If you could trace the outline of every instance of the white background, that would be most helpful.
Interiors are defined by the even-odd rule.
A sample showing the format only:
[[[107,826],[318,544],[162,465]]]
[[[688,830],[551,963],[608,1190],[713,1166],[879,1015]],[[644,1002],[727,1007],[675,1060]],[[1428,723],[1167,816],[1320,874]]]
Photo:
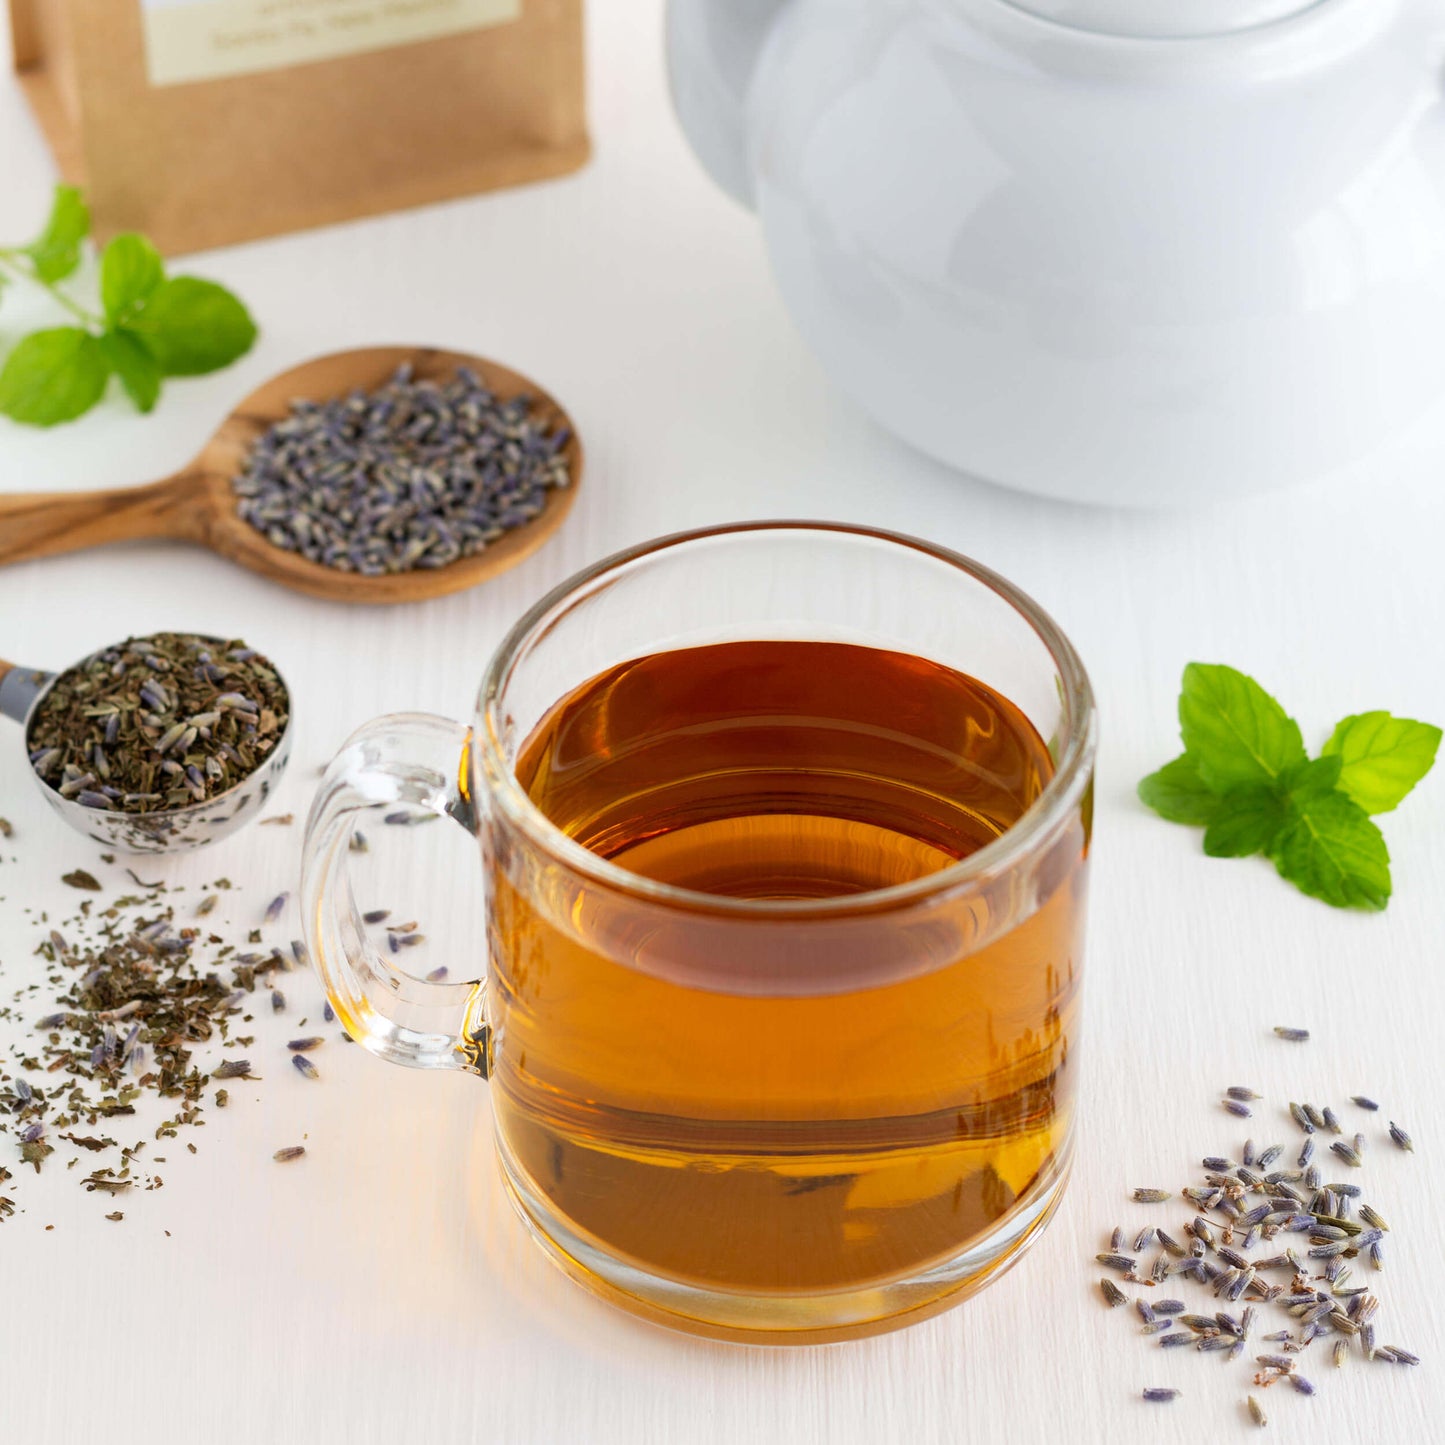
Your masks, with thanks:
[[[1092,1260],[1112,1225],[1183,1216],[1128,1204],[1131,1185],[1179,1186],[1203,1153],[1238,1151],[1245,1133],[1298,1146],[1282,1101],[1375,1093],[1417,1138],[1414,1157],[1372,1138],[1365,1180],[1391,1225],[1381,1336],[1423,1356],[1420,1370],[1311,1359],[1316,1399],[1270,1390],[1273,1440],[1434,1438],[1442,1418],[1440,1024],[1445,996],[1445,776],[1386,819],[1398,895],[1385,916],[1342,915],[1292,892],[1264,862],[1210,862],[1194,833],[1149,817],[1133,799],[1134,781],[1175,752],[1174,698],[1188,659],[1230,661],[1277,690],[1317,745],[1339,715],[1375,707],[1445,722],[1445,412],[1373,464],[1299,492],[1187,515],[1133,516],[1035,502],[950,474],[883,436],[827,385],[781,313],[752,219],[712,189],[685,151],[666,104],[656,2],[592,6],[593,165],[574,179],[221,252],[186,263],[245,296],[264,329],[259,346],[231,371],[169,386],[157,414],[141,419],[114,398],[80,423],[47,434],[0,427],[0,489],[80,488],[149,480],[182,465],[232,403],[267,375],[321,350],[371,342],[428,342],[482,352],[536,377],[569,405],[588,446],[586,484],[570,523],[536,558],[472,594],[396,611],[347,610],[280,592],[200,550],[141,543],[0,572],[0,656],[57,667],[122,634],[174,627],[245,636],[277,657],[294,690],[299,746],[281,798],[297,827],[255,829],[203,855],[141,868],[180,887],[228,874],[242,889],[212,918],[242,931],[296,874],[299,825],[318,766],[355,724],[393,708],[466,715],[484,660],[521,609],[580,565],[653,533],[736,518],[795,514],[881,524],[923,534],[980,558],[1031,591],[1071,633],[1092,673],[1103,720],[1079,1158],[1063,1210],[1037,1249],[987,1293],[934,1321],[862,1344],[798,1350],[740,1349],[667,1334],[600,1305],[561,1277],[524,1236],[493,1171],[482,1083],[389,1068],[334,1040],[317,1057],[325,1080],[310,1085],[287,1069],[279,1042],[320,997],[309,977],[285,979],[293,1008],[251,1051],[264,1078],[196,1132],[197,1157],[170,1143],[163,1190],[126,1201],[121,1225],[59,1169],[8,1185],[25,1211],[0,1227],[0,1439],[20,1445],[151,1442],[671,1442],[1196,1441],[1245,1430],[1246,1363],[1155,1349],[1129,1313],[1103,1310]],[[0,807],[18,833],[0,852],[0,1002],[35,974],[36,909],[75,907],[57,875],[80,864],[122,881],[52,819],[27,775],[17,729],[0,722]],[[376,856],[376,900],[418,913],[455,978],[481,950],[474,860],[454,838],[423,829],[437,870]],[[46,210],[52,165],[14,83],[0,80],[0,236],[23,239]],[[1271,1096],[1250,1127],[1221,1113],[1217,1091],[1239,1081]],[[1178,1384],[1186,1396],[1167,1408],[1138,1401],[1144,1385]],[[1274,1022],[1308,1024],[1315,1041],[1291,1047],[1269,1034]],[[269,1155],[305,1134],[309,1157],[283,1170]],[[7,295],[0,325],[6,335],[31,314]]]

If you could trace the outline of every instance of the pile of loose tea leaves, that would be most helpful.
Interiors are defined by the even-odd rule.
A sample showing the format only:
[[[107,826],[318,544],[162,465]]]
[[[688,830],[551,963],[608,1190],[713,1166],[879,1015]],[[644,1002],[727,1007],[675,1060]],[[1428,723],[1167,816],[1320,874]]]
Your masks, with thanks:
[[[1353,1178],[1326,1180],[1324,1165],[1351,1173],[1365,1167],[1370,1150],[1381,1142],[1412,1152],[1411,1136],[1393,1120],[1372,1144],[1363,1131],[1348,1137],[1335,1109],[1290,1101],[1287,1114],[1304,1136],[1301,1147],[1245,1141],[1238,1157],[1206,1156],[1202,1181],[1177,1191],[1193,1215],[1176,1233],[1147,1225],[1131,1238],[1117,1227],[1096,1262],[1141,1292],[1131,1298],[1144,1335],[1162,1349],[1220,1354],[1226,1362],[1252,1355],[1252,1384],[1261,1394],[1280,1384],[1303,1396],[1316,1395],[1316,1383],[1304,1372],[1310,1353],[1338,1369],[1355,1356],[1362,1361],[1414,1366],[1420,1361],[1409,1349],[1382,1340],[1377,1275],[1384,1267],[1389,1224]],[[1248,1086],[1230,1085],[1223,1092],[1223,1106],[1233,1117],[1251,1117],[1260,1095]],[[1158,1206],[1174,1199],[1173,1191],[1142,1185],[1130,1194],[1134,1203]],[[1104,1302],[1112,1309],[1130,1304],[1131,1296],[1107,1275],[1099,1281]],[[1214,1297],[1194,1311],[1183,1298],[1163,1297],[1188,1282]],[[1241,1405],[1252,1424],[1266,1426],[1268,1417],[1258,1395],[1248,1394]],[[1182,1393],[1173,1387],[1148,1386],[1142,1399],[1167,1404]],[[1380,1112],[1375,1100],[1354,1094],[1349,1103],[1370,1117]],[[1292,1043],[1308,1040],[1307,1030],[1281,1027],[1273,1032]]]
[[[237,1084],[259,1084],[266,1074],[294,1074],[309,1085],[323,1081],[328,1041],[351,1042],[324,998],[313,1014],[296,995],[315,997],[315,980],[299,976],[311,964],[303,940],[285,938],[292,895],[282,892],[264,905],[239,906],[239,892],[226,877],[202,886],[198,897],[126,871],[134,887],[109,900],[107,883],[79,867],[62,878],[83,895],[74,914],[54,925],[41,914],[43,932],[23,982],[0,1005],[0,1021],[12,1038],[0,1069],[0,1223],[15,1212],[27,1170],[71,1173],[87,1192],[119,1197],[161,1188],[166,1144],[204,1123],[205,1107],[228,1108]],[[385,930],[393,953],[425,942],[415,920]],[[305,1146],[287,1139],[270,1156],[280,1164],[305,1158]],[[246,918],[243,943],[228,942],[224,935],[238,911]],[[367,912],[366,923],[377,929],[393,915],[385,908]],[[282,813],[266,820],[285,827],[293,818]],[[426,975],[436,981],[448,973],[444,966]],[[101,853],[100,863],[112,867],[116,856]],[[118,1223],[125,1211],[117,1209],[105,1217]],[[14,833],[0,818],[0,838]]]
[[[165,1144],[202,1123],[207,1102],[223,1109],[230,1101],[229,1081],[260,1082],[248,1053],[256,1046],[257,1020],[288,1009],[275,975],[296,970],[296,951],[274,947],[242,953],[212,930],[207,919],[232,884],[219,878],[194,905],[178,901],[161,882],[143,883],[108,904],[87,896],[74,916],[48,931],[36,950],[44,975],[17,990],[0,1019],[23,1020],[29,1028],[12,1047],[12,1059],[0,1062],[0,1136],[13,1139],[20,1164],[41,1171],[65,1166],[87,1191],[119,1196],[161,1188]],[[14,1212],[18,1179],[0,1163],[0,1221]],[[150,1102],[144,1127],[139,1116],[144,1102]],[[306,1042],[310,1051],[323,1041],[312,1035]],[[260,943],[261,929],[253,929],[250,941]]]
[[[329,402],[294,401],[290,416],[274,425],[256,442],[234,484],[240,516],[274,545],[335,569],[370,576],[438,568],[475,553],[543,511],[550,489],[567,487],[571,479],[565,449],[572,434],[525,395],[502,401],[464,366],[448,381],[415,380],[408,365],[372,394],[359,390]]]
[[[201,803],[229,790],[259,767],[277,746],[290,715],[287,689],[268,660],[238,640],[223,641],[184,633],[158,633],[101,650],[59,676],[37,704],[27,736],[31,764],[40,777],[63,796],[90,808],[135,813],[157,812]]]

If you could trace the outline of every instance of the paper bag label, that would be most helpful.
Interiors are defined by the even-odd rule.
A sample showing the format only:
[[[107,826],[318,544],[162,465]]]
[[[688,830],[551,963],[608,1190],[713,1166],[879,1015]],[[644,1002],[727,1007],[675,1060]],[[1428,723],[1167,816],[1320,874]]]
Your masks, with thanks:
[[[506,23],[520,17],[522,0],[141,0],[149,78],[153,85],[160,86],[246,74],[376,50]]]

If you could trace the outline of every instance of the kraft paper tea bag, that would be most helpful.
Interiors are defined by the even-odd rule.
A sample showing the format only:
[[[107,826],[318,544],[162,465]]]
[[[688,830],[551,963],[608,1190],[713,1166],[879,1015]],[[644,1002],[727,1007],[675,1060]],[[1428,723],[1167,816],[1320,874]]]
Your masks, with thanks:
[[[589,152],[584,109],[582,0],[9,0],[17,71],[66,178],[85,187],[100,238],[128,228],[143,230],[167,253],[193,250],[557,175],[583,165]]]

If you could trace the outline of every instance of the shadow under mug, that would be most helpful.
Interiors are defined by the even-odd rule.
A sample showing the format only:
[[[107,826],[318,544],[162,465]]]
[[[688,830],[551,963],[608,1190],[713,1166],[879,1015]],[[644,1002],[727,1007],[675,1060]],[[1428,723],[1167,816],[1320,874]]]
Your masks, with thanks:
[[[433,715],[393,714],[360,728],[329,766],[308,820],[302,874],[303,930],[333,1006],[351,1036],[381,1058],[418,1067],[467,1070],[488,1079],[499,1153],[510,1194],[533,1235],[572,1278],[636,1313],[684,1330],[743,1341],[811,1343],[879,1332],[938,1312],[1003,1272],[1049,1219],[1061,1196],[1072,1155],[1080,981],[1096,728],[1089,682],[1070,643],[1034,602],[984,567],[921,540],[861,528],[802,521],[719,527],[655,540],[596,563],[547,595],[513,628],[486,670],[472,728]],[[852,643],[927,659],[979,679],[1016,706],[1048,746],[1053,775],[1011,828],[959,862],[886,889],[816,899],[747,899],[694,892],[632,873],[577,843],[539,811],[514,771],[520,751],[561,698],[623,661],[705,644],[771,639]],[[468,982],[427,981],[405,972],[369,938],[349,881],[350,838],[373,809],[445,814],[480,841],[490,956]]]

